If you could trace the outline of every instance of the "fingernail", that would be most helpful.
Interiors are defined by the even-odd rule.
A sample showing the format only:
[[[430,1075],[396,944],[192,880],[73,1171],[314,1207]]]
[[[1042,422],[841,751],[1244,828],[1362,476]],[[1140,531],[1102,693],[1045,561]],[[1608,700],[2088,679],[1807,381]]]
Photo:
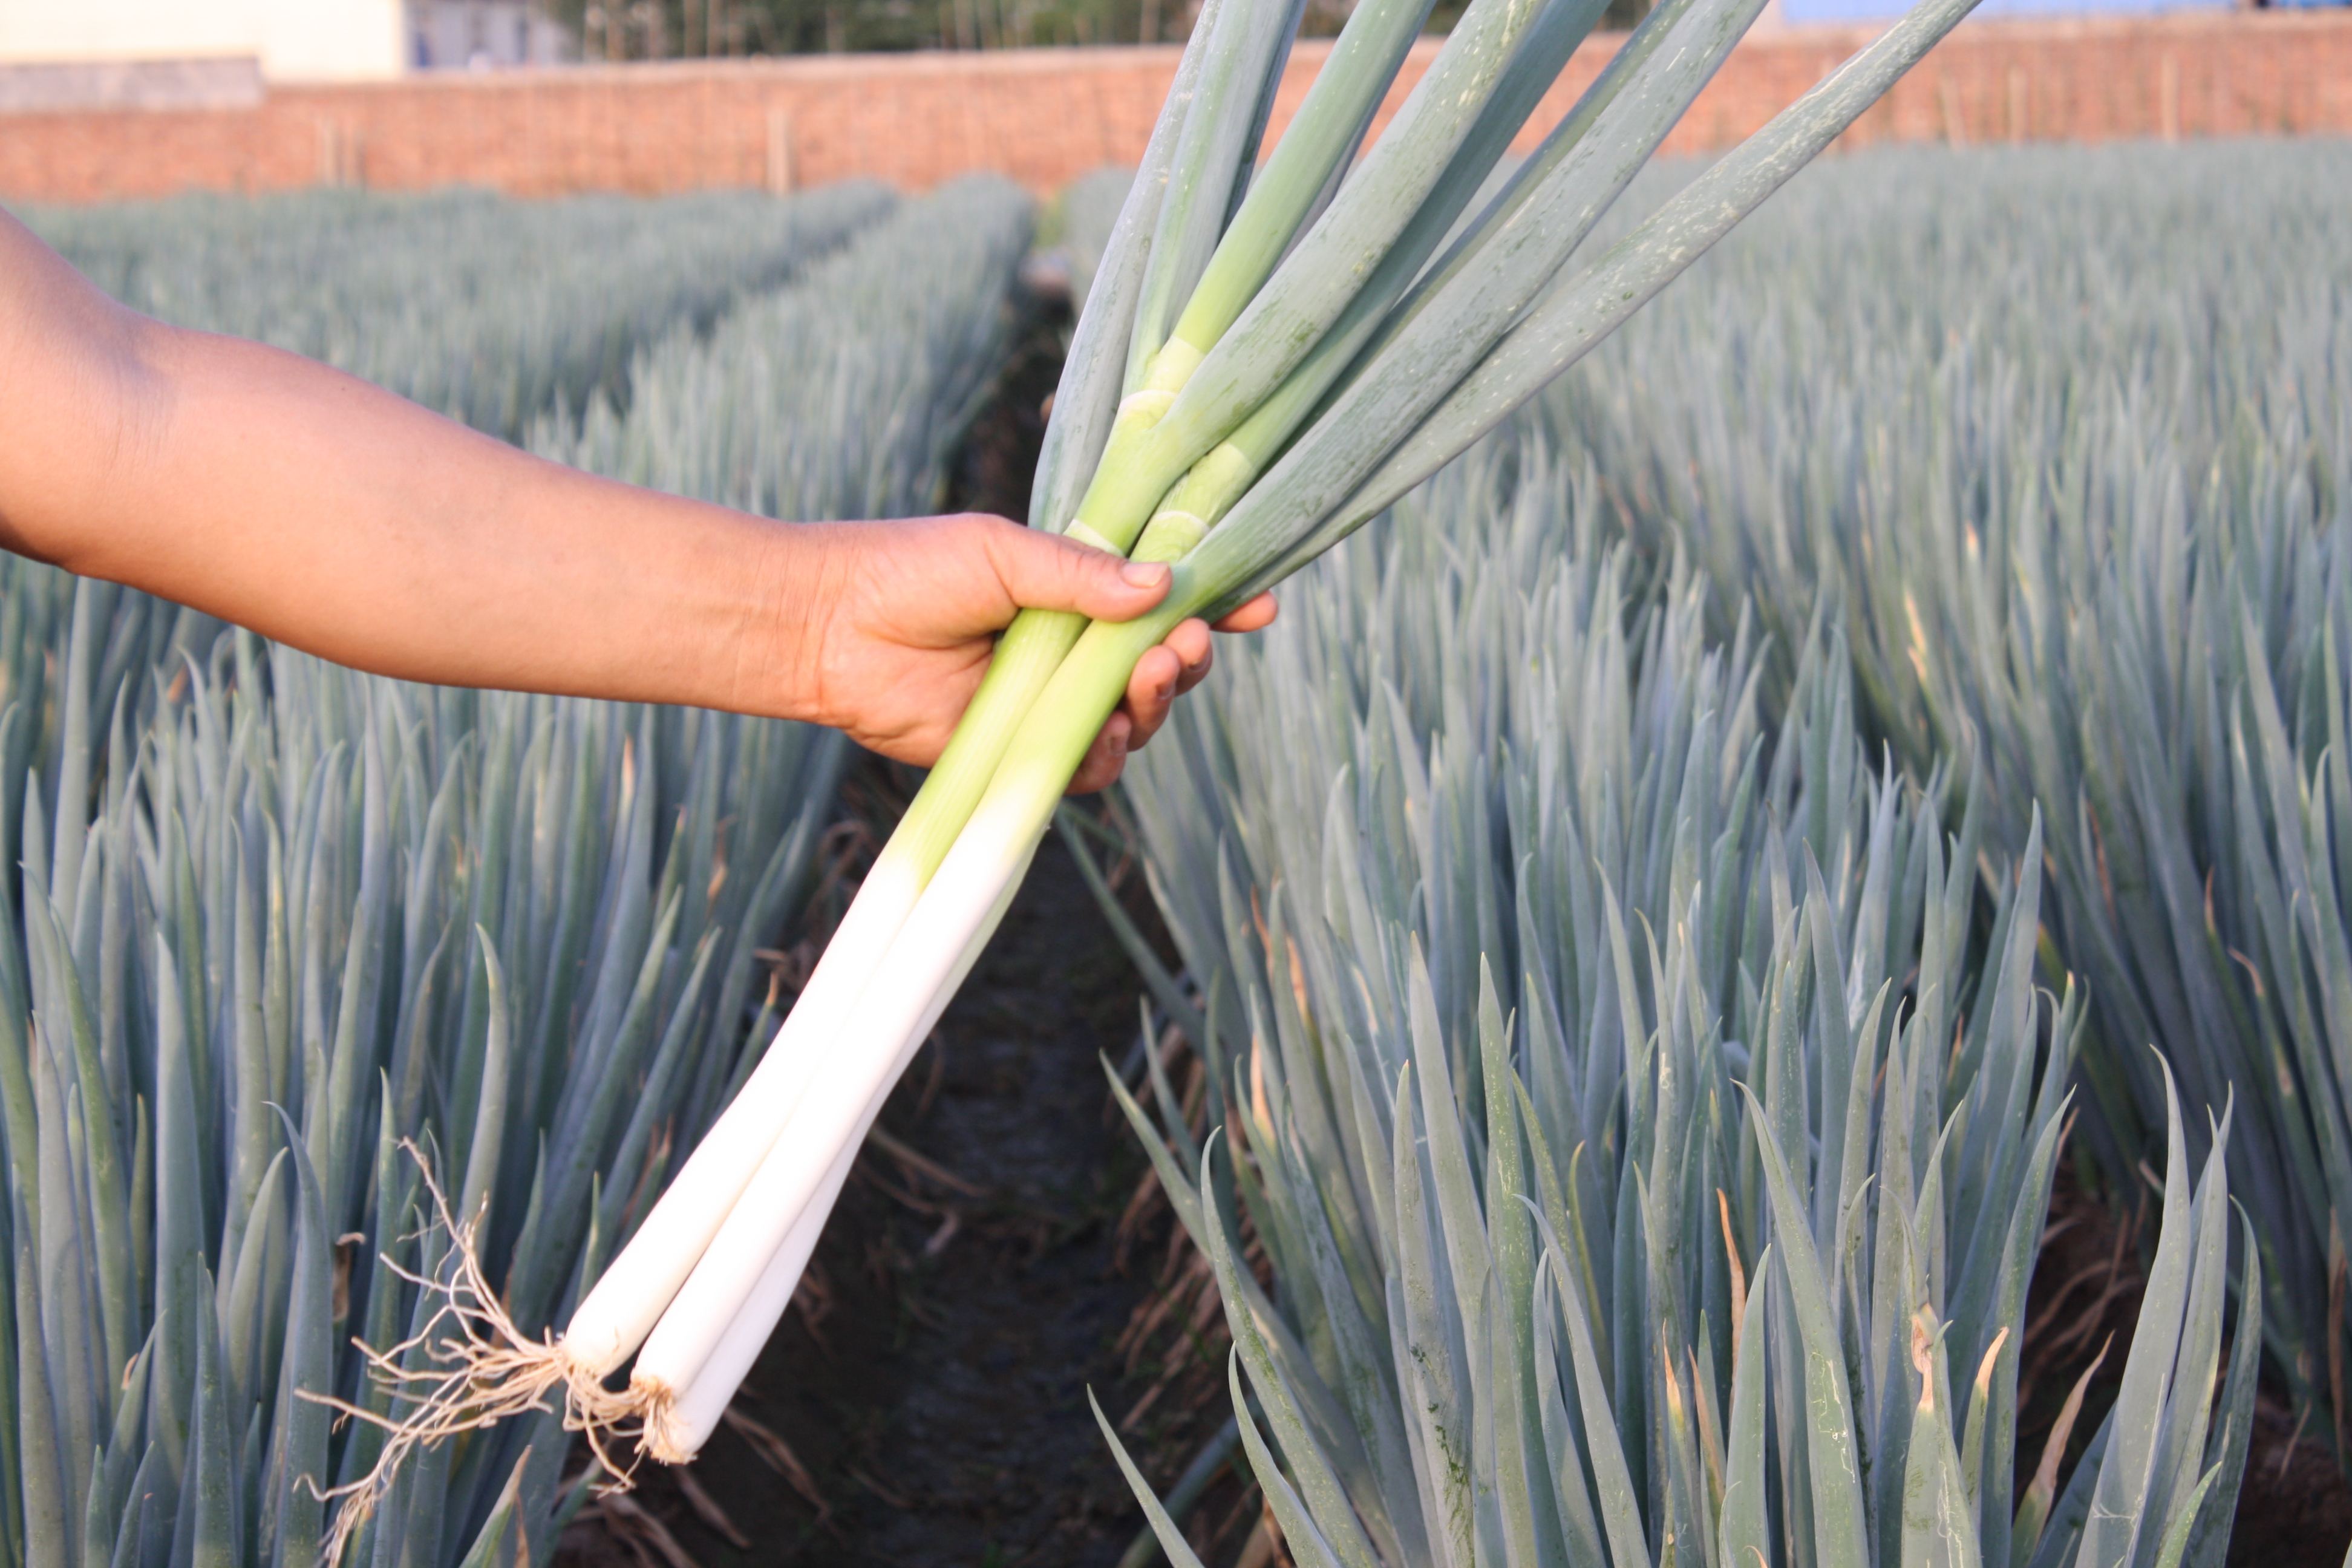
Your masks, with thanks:
[[[1150,588],[1160,586],[1169,575],[1169,569],[1165,564],[1155,563],[1129,562],[1121,567],[1121,576],[1128,584],[1139,588]]]

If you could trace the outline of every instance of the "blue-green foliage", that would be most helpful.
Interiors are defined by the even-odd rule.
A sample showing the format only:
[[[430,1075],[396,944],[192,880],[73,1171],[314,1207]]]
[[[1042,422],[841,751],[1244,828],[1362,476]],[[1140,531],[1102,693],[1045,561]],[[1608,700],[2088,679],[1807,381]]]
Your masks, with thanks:
[[[1604,524],[1607,487],[1527,430],[1478,449],[1401,507],[1382,532],[1294,582],[1279,625],[1136,763],[1131,791],[1158,900],[1206,1005],[1234,1140],[1200,1149],[1129,1102],[1187,1225],[1218,1265],[1240,1363],[1273,1446],[1250,1458],[1300,1563],[2108,1563],[2178,1523],[2202,1562],[2218,1562],[2252,1408],[2253,1361],[2241,1354],[2210,1412],[2229,1281],[2227,1188],[2218,1162],[2198,1175],[2176,1131],[2163,1241],[2113,1447],[2095,1449],[2050,1523],[2013,1537],[2016,1362],[2083,1013],[2078,994],[2036,991],[2039,866],[1980,893],[1978,821],[1946,822],[1947,780],[1881,776],[1855,731],[1843,646],[1832,630],[1805,639],[1780,703],[1766,704],[1767,653],[1747,626],[1710,645],[1703,585],[1680,567],[1650,571]],[[1270,1297],[1233,1259],[1244,1215],[1273,1265]]]
[[[2189,1106],[2234,1104],[2231,1182],[2262,1236],[2273,1363],[2340,1444],[2347,1413],[2326,1414],[2330,1376],[2352,1333],[2328,1306],[2352,1177],[2352,974],[2343,929],[2352,903],[2352,798],[2342,778],[2352,623],[2352,147],[2317,141],[2194,147],[1875,153],[1812,170],[1551,393],[1541,408],[1565,449],[1605,476],[1610,510],[1650,549],[1686,548],[1717,584],[1719,628],[1748,604],[1787,651],[1820,616],[1844,630],[1865,726],[1914,777],[1979,770],[1987,843],[2006,860],[2023,853],[2037,805],[2049,887],[2043,908],[2056,961],[2084,976],[2091,1000],[2088,1131],[2120,1181],[2163,1135],[2162,1050]]]
[[[704,329],[744,294],[774,288],[893,209],[893,196],[877,184],[856,183],[822,188],[789,201],[727,192],[642,201],[607,195],[520,203],[470,191],[394,197],[321,192],[256,199],[198,195],[109,206],[39,210],[27,215],[33,227],[114,298],[165,321],[261,340],[333,364],[491,433],[518,438],[534,416],[557,405],[577,410],[597,393],[625,398],[631,356],[683,321]]]

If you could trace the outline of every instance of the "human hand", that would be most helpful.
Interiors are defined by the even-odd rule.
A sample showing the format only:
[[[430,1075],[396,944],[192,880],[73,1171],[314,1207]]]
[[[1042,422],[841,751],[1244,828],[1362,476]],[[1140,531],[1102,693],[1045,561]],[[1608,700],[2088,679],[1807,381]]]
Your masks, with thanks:
[[[793,527],[785,591],[795,608],[788,669],[769,671],[796,692],[795,713],[845,731],[864,746],[900,761],[927,765],[939,756],[986,669],[995,637],[1023,607],[1074,611],[1096,619],[1127,620],[1147,612],[1165,596],[1171,576],[1165,566],[1135,563],[992,516],[964,514],[894,521],[813,524]],[[1105,723],[1072,782],[1073,794],[1099,790],[1118,778],[1127,755],[1145,744],[1162,724],[1175,698],[1200,682],[1212,665],[1211,627],[1188,618],[1138,662],[1120,709]],[[1249,632],[1271,624],[1276,611],[1271,595],[1260,595],[1218,622],[1217,631]]]

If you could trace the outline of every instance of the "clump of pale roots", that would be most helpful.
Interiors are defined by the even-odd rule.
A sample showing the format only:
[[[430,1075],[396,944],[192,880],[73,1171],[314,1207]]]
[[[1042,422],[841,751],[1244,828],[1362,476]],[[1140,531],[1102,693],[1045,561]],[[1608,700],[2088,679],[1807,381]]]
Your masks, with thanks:
[[[643,1454],[667,1458],[656,1436],[674,1396],[666,1387],[634,1383],[624,1390],[610,1389],[596,1368],[582,1363],[553,1334],[535,1339],[514,1321],[483,1268],[478,1241],[480,1216],[457,1217],[421,1151],[404,1139],[402,1147],[417,1163],[435,1215],[422,1235],[446,1232],[449,1250],[436,1276],[422,1275],[381,1254],[384,1268],[424,1290],[436,1310],[409,1339],[380,1350],[354,1337],[373,1384],[394,1393],[393,1415],[383,1414],[328,1394],[300,1390],[299,1396],[383,1430],[387,1438],[372,1468],[355,1479],[315,1493],[335,1509],[335,1515],[320,1557],[334,1565],[381,1501],[404,1463],[427,1447],[530,1413],[552,1414],[551,1400],[560,1393],[564,1430],[582,1434],[606,1478],[598,1491],[627,1491]],[[624,1460],[614,1450],[632,1442],[637,1452]]]

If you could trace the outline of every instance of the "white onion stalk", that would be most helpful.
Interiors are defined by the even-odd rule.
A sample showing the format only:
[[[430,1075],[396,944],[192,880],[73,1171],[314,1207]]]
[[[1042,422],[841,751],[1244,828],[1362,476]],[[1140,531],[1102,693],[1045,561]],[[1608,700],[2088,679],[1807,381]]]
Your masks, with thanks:
[[[1081,656],[1066,662],[1013,739],[1014,749],[899,933],[862,1004],[794,1115],[640,1352],[630,1383],[644,1418],[646,1452],[665,1463],[690,1459],[711,1432],[786,1307],[858,1148],[891,1089],[976,961],[1009,905],[1092,738],[1117,704],[1136,659],[1183,616],[1181,605],[1139,622],[1091,627]]]
[[[1076,616],[1026,614],[1008,629],[967,719],[894,836],[759,1068],[630,1243],[576,1311],[560,1346],[566,1378],[601,1383],[639,1346],[790,1120],[813,1070],[980,795],[1017,720],[1085,626]],[[1120,450],[1139,441],[1202,356],[1191,342],[1179,340],[1153,356],[1152,384],[1121,401],[1104,458],[1067,529],[1085,542],[1122,553],[1132,544],[1173,473],[1158,477]],[[1232,107],[1257,90],[1281,40],[1265,26],[1265,8],[1219,6],[1205,14],[1196,37],[1224,47],[1187,51],[1200,97],[1181,119],[1165,114],[1155,142],[1166,141],[1178,174],[1222,152],[1228,185],[1236,148],[1218,145],[1204,128],[1232,122]],[[1299,187],[1326,181],[1344,148],[1329,128],[1360,124],[1386,77],[1363,67],[1328,73],[1299,115],[1299,124],[1244,205],[1265,228],[1297,222],[1311,195]],[[1249,297],[1274,266],[1264,247],[1220,242],[1184,319],[1192,337],[1214,341],[1239,306],[1205,329],[1196,324],[1202,297]],[[1427,8],[1426,0],[1381,0],[1363,7],[1341,42],[1391,74]],[[1167,215],[1161,228],[1192,229],[1224,198],[1222,189],[1202,189]],[[1191,79],[1181,76],[1171,105],[1192,95]],[[1163,262],[1176,247],[1156,247]]]
[[[444,1392],[422,1403],[392,1434],[392,1462],[416,1447],[532,1407],[560,1390],[569,1424],[598,1436],[643,1419],[642,1401],[604,1385],[645,1342],[785,1127],[809,1081],[991,777],[1010,731],[1084,625],[1076,616],[1024,615],[1007,632],[962,723],[867,878],[803,990],[741,1089],[688,1159],[635,1234],[579,1303],[561,1337],[531,1339],[506,1320],[487,1283],[464,1271],[447,1292],[469,1331],[444,1349],[452,1373]],[[1264,30],[1216,26],[1226,0],[1207,0],[1145,154],[1144,168],[1103,266],[1103,290],[1132,308],[1158,235],[1193,221],[1186,203],[1163,201],[1160,190],[1190,117],[1228,115],[1234,100],[1255,101],[1263,89],[1266,62],[1244,58],[1244,46],[1267,43]],[[1077,488],[1071,476],[1096,473],[1108,431],[1082,410],[1102,397],[1072,381],[1118,384],[1102,333],[1081,331],[1062,391],[1073,416],[1048,438],[1059,473],[1040,475],[1040,500],[1058,509]],[[388,1463],[351,1511],[362,1515],[394,1466]],[[1150,509],[1140,502],[1120,544],[1133,542]]]
[[[865,882],[804,990],[751,1078],[625,1250],[577,1310],[561,1345],[572,1371],[601,1381],[638,1348],[785,1126],[813,1072],[984,788],[1011,727],[1085,625],[1078,616],[1029,615],[1009,628],[969,713]],[[1205,11],[1171,102],[1186,110],[1198,80],[1198,113],[1165,113],[1154,141],[1169,142],[1171,160],[1192,150],[1193,132],[1260,89],[1267,58],[1280,40],[1248,22],[1263,15],[1246,6],[1220,5]],[[1108,534],[1075,519],[1072,524],[1087,542],[1123,552],[1149,516],[1149,497],[1125,521],[1105,516]],[[1147,416],[1123,405],[1113,429],[1133,432]],[[1114,488],[1118,464],[1098,467],[1094,489]],[[1169,225],[1181,225],[1192,216],[1188,206],[1167,214]],[[1181,372],[1171,366],[1162,375],[1181,384]],[[1222,189],[1203,197],[1222,204]]]
[[[642,1344],[673,1296],[688,1278],[804,1092],[828,1042],[847,1024],[865,986],[915,905],[925,881],[906,853],[894,857],[886,850],[869,873],[803,991],[751,1074],[663,1193],[645,1222],[579,1304],[556,1348],[561,1374],[569,1382],[600,1384]]]
[[[664,1463],[689,1460],[710,1434],[785,1310],[860,1146],[895,1085],[1001,923],[1034,854],[1035,838],[1008,862],[975,868],[965,850],[976,838],[969,829],[934,879],[871,987],[853,1030],[836,1044],[791,1125],[791,1135],[777,1142],[636,1359],[630,1388],[644,1408],[645,1451]]]
[[[1014,736],[1012,753],[930,882],[791,1121],[638,1354],[629,1386],[646,1454],[666,1464],[690,1460],[711,1433],[785,1310],[863,1140],[885,1100],[1000,923],[1092,738],[1119,700],[1136,659],[1197,605],[1171,595],[1172,603],[1141,621],[1092,626]]]
[[[566,1382],[577,1404],[597,1406],[602,1384],[638,1349],[713,1238],[793,1113],[816,1065],[891,943],[995,766],[994,747],[1083,625],[1078,616],[1030,616],[1008,630],[968,716],[870,872],[803,991],[743,1087],[698,1146],[628,1244],[583,1300],[553,1351],[547,1376]],[[1189,44],[1145,157],[1145,169],[1166,172],[1183,150],[1185,126],[1255,87],[1240,48],[1247,42],[1223,0],[1210,0]],[[1139,277],[1151,237],[1121,216],[1130,259],[1114,286]],[[1143,217],[1160,217],[1159,192],[1144,187],[1128,205]],[[1181,225],[1187,216],[1179,206],[1165,216]]]
[[[643,1342],[700,1255],[713,1245],[727,1206],[742,1202],[754,1167],[793,1123],[818,1054],[843,1055],[831,1040],[990,779],[1017,723],[1086,626],[1082,616],[1029,612],[1006,631],[970,712],[890,843],[758,1070],[572,1318],[548,1375],[563,1377],[587,1408],[606,1404],[592,1392]],[[1294,123],[1212,255],[1171,338],[1150,353],[1144,384],[1121,401],[1098,464],[1066,531],[1118,553],[1130,550],[1169,486],[1248,409],[1233,397],[1189,420],[1182,447],[1150,440],[1156,424],[1247,305],[1287,299],[1284,288],[1264,289],[1285,248],[1360,134],[1426,13],[1428,0],[1382,0],[1358,7]],[[1349,235],[1357,249],[1375,256],[1392,245],[1455,151],[1478,127],[1478,101],[1460,88],[1501,79],[1517,44],[1546,8],[1531,0],[1482,0],[1406,108],[1427,130],[1382,142],[1407,186],[1402,212],[1360,195],[1317,229]],[[1233,116],[1283,41],[1247,23],[1265,12],[1220,7],[1195,37],[1223,33],[1199,67],[1199,94],[1176,131],[1161,121],[1177,173]],[[1302,267],[1287,292],[1310,296],[1292,310],[1327,324],[1347,302]],[[1181,238],[1222,192],[1202,186],[1161,216],[1160,233]],[[890,1060],[906,1042],[887,1039],[871,1047]],[[1175,247],[1161,242],[1149,259],[1167,265]]]

